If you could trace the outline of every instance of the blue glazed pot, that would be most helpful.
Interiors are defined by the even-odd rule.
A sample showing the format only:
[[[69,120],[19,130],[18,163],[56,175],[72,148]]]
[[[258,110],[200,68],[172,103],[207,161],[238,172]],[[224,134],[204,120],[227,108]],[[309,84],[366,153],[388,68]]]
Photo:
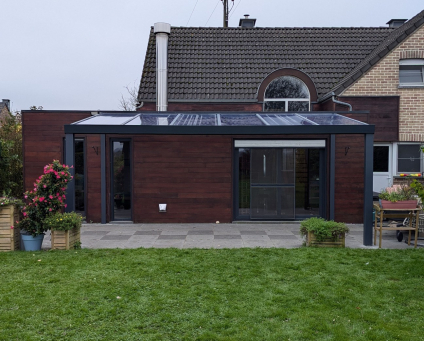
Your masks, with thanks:
[[[41,234],[34,237],[31,235],[26,235],[22,234],[21,237],[25,251],[40,251],[44,237],[44,234]]]

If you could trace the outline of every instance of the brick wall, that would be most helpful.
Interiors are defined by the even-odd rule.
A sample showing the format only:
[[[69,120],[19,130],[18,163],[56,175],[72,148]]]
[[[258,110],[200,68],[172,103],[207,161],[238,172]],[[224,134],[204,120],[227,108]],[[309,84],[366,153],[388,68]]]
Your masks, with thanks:
[[[424,88],[399,88],[399,60],[409,58],[424,58],[424,25],[403,42],[346,90],[342,94],[342,96],[391,96],[395,95],[400,96],[399,117],[399,141],[424,141],[424,126],[423,122],[424,116]]]

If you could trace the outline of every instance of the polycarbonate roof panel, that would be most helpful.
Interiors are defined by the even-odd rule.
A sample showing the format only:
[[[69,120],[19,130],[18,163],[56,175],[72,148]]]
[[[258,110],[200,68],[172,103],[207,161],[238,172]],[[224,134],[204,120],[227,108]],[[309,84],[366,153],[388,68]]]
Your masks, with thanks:
[[[178,115],[172,123],[172,125],[181,126],[215,126],[219,125],[218,121],[218,117],[217,114],[178,114]]]
[[[300,115],[294,114],[261,114],[260,116],[263,118],[268,125],[314,125],[318,124]]]
[[[170,125],[177,116],[177,114],[141,114],[141,125]]]
[[[336,114],[330,114],[326,113],[324,114],[302,114],[302,116],[320,125],[362,125],[367,124],[344,116]]]
[[[128,125],[159,126],[163,125],[170,126],[290,126],[313,125],[365,125],[367,124],[335,113],[304,112],[300,113],[266,113],[262,112],[254,113],[178,113],[175,112],[171,113],[131,113],[101,114],[73,123],[76,125]]]
[[[134,118],[135,114],[100,114],[96,115],[89,118],[75,123],[73,124],[84,125],[122,125]]]
[[[221,125],[226,126],[256,126],[267,125],[257,116],[259,115],[251,114],[220,114],[221,124]]]

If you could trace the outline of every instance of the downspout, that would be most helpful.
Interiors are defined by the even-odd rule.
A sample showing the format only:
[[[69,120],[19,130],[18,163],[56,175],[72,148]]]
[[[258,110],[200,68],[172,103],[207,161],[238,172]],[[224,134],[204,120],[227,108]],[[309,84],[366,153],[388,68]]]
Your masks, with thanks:
[[[337,104],[344,105],[349,107],[349,111],[352,111],[352,105],[348,103],[339,101],[335,99],[335,93],[333,92],[331,93],[332,99],[332,101]]]
[[[156,38],[156,111],[167,111],[167,61],[168,57],[167,53],[168,47],[168,35],[170,34],[171,28],[170,24],[166,23],[154,23],[154,31]]]

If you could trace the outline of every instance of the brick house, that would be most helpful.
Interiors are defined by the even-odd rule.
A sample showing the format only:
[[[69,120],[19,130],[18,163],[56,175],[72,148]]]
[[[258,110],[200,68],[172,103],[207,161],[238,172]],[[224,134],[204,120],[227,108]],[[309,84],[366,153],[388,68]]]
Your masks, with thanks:
[[[242,19],[240,28],[185,28],[159,23],[151,30],[139,91],[137,112],[39,111],[23,111],[25,187],[30,188],[45,164],[56,158],[75,165],[75,181],[69,185],[68,208],[84,212],[88,220],[104,222],[118,220],[138,222],[228,222],[235,220],[297,220],[312,216],[365,224],[364,244],[371,245],[371,212],[373,176],[396,175],[392,165],[407,167],[421,166],[421,155],[410,157],[411,148],[422,140],[422,128],[412,122],[422,111],[423,82],[422,77],[424,10],[408,21],[391,21],[388,27],[362,28],[244,28]],[[380,156],[373,162],[373,151]]]
[[[1,121],[7,117],[10,113],[10,100],[6,99],[3,99],[0,103],[0,123],[1,125]]]

